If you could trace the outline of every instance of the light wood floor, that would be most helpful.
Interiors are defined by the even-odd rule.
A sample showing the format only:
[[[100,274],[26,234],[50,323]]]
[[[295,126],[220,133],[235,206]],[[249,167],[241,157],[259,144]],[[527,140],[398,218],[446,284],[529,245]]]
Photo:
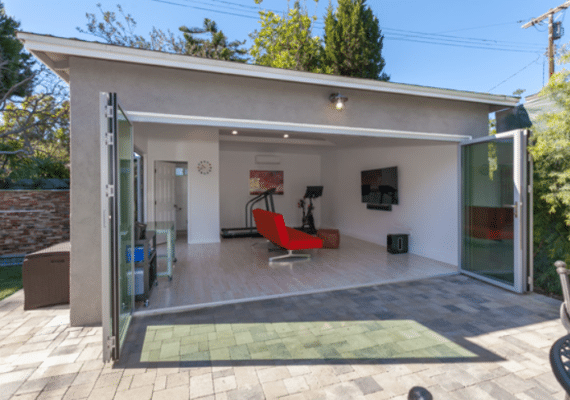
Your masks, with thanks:
[[[169,308],[193,308],[198,305],[231,302],[248,299],[259,299],[294,294],[307,293],[393,282],[414,280],[456,273],[458,267],[412,254],[389,254],[385,247],[347,236],[341,236],[340,249],[323,249],[298,251],[312,254],[312,259],[268,264],[269,257],[285,254],[284,251],[268,251],[272,245],[262,238],[222,239],[222,243],[190,245],[186,243],[186,238],[178,238],[176,245],[176,261],[172,282],[164,277],[159,278],[159,284],[152,289],[148,309],[137,303],[137,312],[150,312],[154,310]],[[165,269],[165,261],[159,260],[159,271]],[[166,251],[164,246],[159,246],[159,254]]]

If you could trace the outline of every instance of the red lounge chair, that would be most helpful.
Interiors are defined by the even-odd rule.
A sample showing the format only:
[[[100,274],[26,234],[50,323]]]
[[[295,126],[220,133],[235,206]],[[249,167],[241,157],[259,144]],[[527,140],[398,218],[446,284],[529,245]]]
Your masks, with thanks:
[[[280,260],[296,257],[303,257],[310,258],[310,254],[293,254],[293,250],[311,249],[322,248],[323,244],[322,239],[310,235],[298,230],[285,226],[283,215],[260,209],[254,209],[253,214],[258,232],[267,239],[273,243],[288,250],[288,254],[280,256],[269,258],[269,261]]]

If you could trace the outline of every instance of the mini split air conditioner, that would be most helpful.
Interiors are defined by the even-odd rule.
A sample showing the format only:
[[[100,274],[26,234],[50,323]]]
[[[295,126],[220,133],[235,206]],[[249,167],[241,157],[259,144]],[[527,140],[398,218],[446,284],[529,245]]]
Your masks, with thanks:
[[[255,158],[255,163],[258,164],[280,164],[280,159],[278,156],[270,155],[256,155]]]

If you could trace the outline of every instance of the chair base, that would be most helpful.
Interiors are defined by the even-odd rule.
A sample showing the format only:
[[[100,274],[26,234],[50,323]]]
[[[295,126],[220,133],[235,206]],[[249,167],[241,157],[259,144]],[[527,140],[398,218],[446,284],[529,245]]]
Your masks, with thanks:
[[[293,250],[288,250],[288,254],[283,255],[269,258],[269,262],[273,262],[278,259],[278,262],[287,261],[288,259],[295,258],[311,258],[311,254],[295,254],[294,255]]]

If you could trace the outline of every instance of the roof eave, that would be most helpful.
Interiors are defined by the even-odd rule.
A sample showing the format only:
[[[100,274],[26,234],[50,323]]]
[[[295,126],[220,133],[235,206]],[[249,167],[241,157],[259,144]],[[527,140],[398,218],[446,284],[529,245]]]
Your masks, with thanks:
[[[24,44],[25,48],[36,56],[65,81],[69,83],[69,76],[50,66],[43,53],[54,53],[67,55],[158,66],[232,75],[333,87],[337,89],[352,89],[454,100],[487,104],[491,110],[517,106],[519,99],[517,97],[434,88],[346,77],[289,70],[225,61],[125,47],[100,43],[54,37],[25,32],[18,32],[17,36]]]

